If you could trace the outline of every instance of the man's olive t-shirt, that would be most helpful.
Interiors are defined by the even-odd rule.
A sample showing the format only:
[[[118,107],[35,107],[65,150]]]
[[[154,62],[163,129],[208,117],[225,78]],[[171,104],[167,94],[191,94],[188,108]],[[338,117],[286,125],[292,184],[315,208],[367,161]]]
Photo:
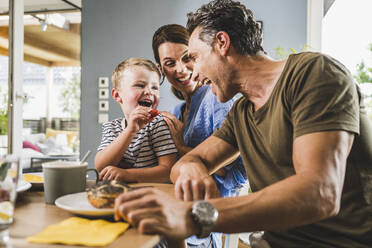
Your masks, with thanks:
[[[347,160],[347,166],[341,202],[341,209],[338,215],[316,223],[295,228],[280,232],[266,231],[264,237],[274,247],[372,247],[372,127],[366,115],[358,86],[354,83],[348,71],[337,61],[327,56],[316,53],[302,53],[291,55],[288,59],[284,69],[267,102],[255,112],[252,104],[248,99],[243,97],[236,101],[221,128],[213,134],[239,149],[242,158],[244,162],[250,184],[253,191],[257,191],[295,174],[292,158],[292,148],[294,139],[302,135],[317,132],[335,130],[343,130],[356,134],[350,154]]]

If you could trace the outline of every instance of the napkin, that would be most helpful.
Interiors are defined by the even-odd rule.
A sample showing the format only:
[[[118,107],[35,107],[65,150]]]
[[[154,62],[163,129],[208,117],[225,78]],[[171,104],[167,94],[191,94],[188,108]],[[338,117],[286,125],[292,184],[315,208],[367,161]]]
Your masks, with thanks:
[[[114,223],[103,220],[93,220],[77,217],[72,217],[59,223],[49,226],[41,232],[26,239],[30,242],[47,244],[56,243],[60,243],[70,245],[99,246],[104,246],[115,240],[119,235],[127,230],[129,226],[127,223],[119,222]]]
[[[43,177],[35,175],[27,174],[24,175],[24,180],[31,183],[43,183]]]

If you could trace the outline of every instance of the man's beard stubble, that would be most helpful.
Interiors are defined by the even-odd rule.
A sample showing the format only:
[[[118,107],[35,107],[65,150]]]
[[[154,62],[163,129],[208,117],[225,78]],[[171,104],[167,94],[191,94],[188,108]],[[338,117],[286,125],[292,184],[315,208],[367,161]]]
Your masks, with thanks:
[[[232,69],[229,71],[225,72],[226,78],[226,79],[221,80],[217,79],[215,83],[216,88],[217,87],[220,94],[220,98],[219,96],[218,98],[219,101],[224,103],[230,100],[234,97],[237,92],[236,86],[234,85],[238,85],[236,81],[237,81],[237,73],[236,69]]]

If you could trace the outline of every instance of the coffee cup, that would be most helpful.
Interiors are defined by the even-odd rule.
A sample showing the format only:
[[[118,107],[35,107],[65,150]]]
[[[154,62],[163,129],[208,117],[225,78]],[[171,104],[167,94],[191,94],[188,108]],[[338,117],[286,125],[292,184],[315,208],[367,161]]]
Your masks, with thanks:
[[[53,204],[58,197],[69,194],[81,192],[85,191],[86,185],[86,176],[88,171],[95,171],[98,181],[98,172],[94,169],[87,169],[88,165],[88,162],[81,163],[78,161],[54,161],[41,164],[43,168],[44,184],[44,189],[45,201],[49,204]]]

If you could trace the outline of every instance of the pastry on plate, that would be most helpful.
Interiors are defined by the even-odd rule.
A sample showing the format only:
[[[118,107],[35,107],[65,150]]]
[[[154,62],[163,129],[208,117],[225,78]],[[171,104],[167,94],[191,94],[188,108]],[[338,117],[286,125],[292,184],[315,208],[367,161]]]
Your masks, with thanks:
[[[131,189],[130,188],[127,184],[114,180],[110,180],[112,181],[102,181],[91,187],[87,190],[88,201],[89,201],[91,205],[97,208],[112,208],[114,207],[115,199],[122,193],[127,192]]]

